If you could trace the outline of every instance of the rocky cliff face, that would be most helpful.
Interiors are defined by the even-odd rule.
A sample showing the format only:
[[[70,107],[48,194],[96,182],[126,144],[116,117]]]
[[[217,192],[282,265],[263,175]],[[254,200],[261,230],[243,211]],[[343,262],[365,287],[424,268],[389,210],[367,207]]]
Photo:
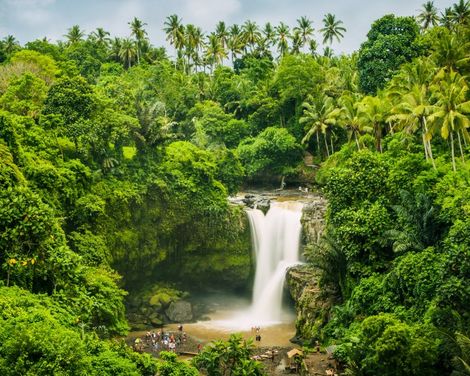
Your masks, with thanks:
[[[317,331],[325,321],[325,314],[329,306],[327,294],[321,290],[319,286],[320,272],[314,268],[308,265],[301,265],[289,269],[287,276],[287,284],[291,295],[294,300],[297,314],[296,323],[296,335],[295,340],[301,342],[307,342],[314,341]],[[301,220],[302,224],[302,243],[304,247],[318,243],[325,227],[325,216],[327,205],[326,199],[322,195],[318,194],[313,196],[309,202],[305,204]]]

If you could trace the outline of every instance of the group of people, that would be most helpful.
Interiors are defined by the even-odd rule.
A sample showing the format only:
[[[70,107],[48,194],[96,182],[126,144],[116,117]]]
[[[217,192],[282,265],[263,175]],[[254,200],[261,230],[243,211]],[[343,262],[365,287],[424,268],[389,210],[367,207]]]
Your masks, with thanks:
[[[174,352],[187,341],[187,336],[183,329],[181,324],[178,329],[178,333],[174,333],[164,332],[162,330],[154,331],[147,331],[145,338],[146,345],[154,352],[157,352],[162,350],[167,351]],[[134,349],[137,351],[143,351],[144,344],[143,344],[141,339],[137,338],[134,343]]]

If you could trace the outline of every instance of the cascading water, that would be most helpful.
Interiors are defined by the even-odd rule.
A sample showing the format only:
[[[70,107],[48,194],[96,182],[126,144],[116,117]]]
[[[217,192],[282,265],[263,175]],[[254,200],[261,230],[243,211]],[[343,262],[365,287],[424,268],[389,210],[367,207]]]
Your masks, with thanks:
[[[280,322],[282,318],[282,301],[283,287],[287,268],[299,263],[299,250],[301,227],[300,219],[302,212],[302,204],[298,202],[288,201],[284,202],[275,202],[271,204],[271,208],[265,216],[260,210],[254,209],[248,211],[254,250],[256,258],[256,267],[252,306],[250,310],[250,318],[253,323],[266,324]]]

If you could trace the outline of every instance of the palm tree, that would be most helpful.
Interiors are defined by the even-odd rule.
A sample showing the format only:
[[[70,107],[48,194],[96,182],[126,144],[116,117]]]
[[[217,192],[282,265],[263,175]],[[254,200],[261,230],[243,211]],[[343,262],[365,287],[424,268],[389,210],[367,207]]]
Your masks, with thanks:
[[[174,46],[177,56],[181,50],[184,46],[184,28],[182,24],[182,20],[175,14],[174,14],[167,17],[164,23],[164,30],[167,36],[166,40],[170,42],[170,44]],[[175,57],[175,65],[176,63],[176,55]]]
[[[340,20],[336,20],[336,16],[328,12],[324,17],[322,21],[325,26],[320,30],[323,34],[323,45],[327,42],[331,43],[335,37],[339,43],[339,40],[344,36],[342,32],[346,32],[346,30],[343,26],[339,26],[344,23]]]
[[[297,19],[297,24],[298,24],[294,29],[294,31],[299,31],[302,42],[302,46],[306,45],[310,40],[314,32],[314,28],[312,26],[312,21],[305,16],[303,16],[299,19]]]
[[[134,17],[134,19],[130,22],[128,22],[131,28],[131,35],[133,35],[136,41],[137,51],[137,61],[138,65],[140,63],[141,47],[142,42],[146,37],[147,33],[144,29],[143,27],[148,24],[143,22],[136,17]]]
[[[308,46],[310,53],[313,56],[317,56],[317,52],[318,44],[315,39],[311,39]]]
[[[426,29],[430,27],[431,26],[436,26],[438,22],[439,18],[437,13],[437,9],[434,5],[434,1],[428,1],[422,6],[422,10],[421,12],[417,17],[418,22],[421,23],[422,29]]]
[[[241,53],[245,45],[244,46],[243,38],[241,32],[241,30],[239,26],[235,24],[230,27],[229,32],[230,35],[227,41],[227,47],[228,49],[231,53],[231,59],[232,65],[237,55]]]
[[[223,60],[227,56],[226,51],[222,44],[220,40],[215,33],[211,33],[208,37],[208,41],[206,51],[206,56],[209,60],[211,64],[211,73],[213,70],[214,65],[220,65]]]
[[[403,65],[399,72],[390,82],[387,92],[387,97],[396,104],[392,109],[387,121],[392,122],[396,122],[407,134],[413,134],[420,129],[421,133],[426,160],[430,160],[435,168],[431,144],[432,134],[427,123],[427,119],[430,109],[430,96],[429,85],[435,73],[435,65],[430,58],[418,58],[414,62]]]
[[[131,67],[132,63],[136,57],[137,55],[137,50],[134,41],[129,38],[125,38],[121,40],[119,55],[119,56],[123,62],[123,64],[129,68]]]
[[[359,115],[364,122],[371,124],[374,132],[376,148],[377,151],[382,152],[382,144],[381,142],[383,134],[383,127],[387,119],[388,111],[387,101],[386,101],[378,95],[379,96],[365,96],[358,104],[358,111]]]
[[[334,104],[332,98],[323,94],[313,98],[310,94],[304,103],[302,103],[303,110],[303,114],[299,121],[300,124],[305,124],[307,132],[302,141],[302,143],[308,142],[313,135],[316,135],[317,146],[319,155],[321,158],[321,150],[319,134],[322,133],[324,137],[324,141],[327,157],[331,154],[328,146],[327,137],[328,130],[336,123],[336,116]],[[331,138],[331,131],[330,133],[330,140],[331,146],[333,146]]]
[[[300,49],[302,48],[303,44],[301,35],[299,31],[297,30],[296,29],[291,37],[292,41],[292,46],[291,50],[292,54],[296,54],[300,53]]]
[[[290,31],[289,26],[282,22],[275,28],[277,42],[277,46],[279,53],[280,51],[280,56],[283,56],[288,50],[289,45]]]
[[[406,133],[413,134],[419,129],[421,132],[426,161],[431,160],[434,169],[436,168],[433,156],[431,144],[432,134],[427,124],[427,119],[430,113],[431,106],[430,103],[430,93],[426,84],[420,85],[413,85],[409,91],[404,96],[402,92],[401,100],[391,111],[392,115],[387,118],[388,121],[396,122],[404,129]]]
[[[467,98],[468,87],[464,78],[460,75],[451,69],[449,70],[442,69],[436,76],[436,80],[435,84],[431,86],[432,96],[436,103],[430,109],[430,115],[428,119],[434,130],[439,130],[443,139],[446,140],[450,137],[450,141],[453,171],[456,171],[454,143],[454,132],[457,136],[462,159],[464,159],[461,137],[462,136],[466,142],[470,139],[467,129],[470,125],[470,121],[468,117],[470,113],[470,102]]]
[[[117,62],[120,61],[121,57],[121,48],[122,42],[120,38],[115,37],[111,42],[110,48],[110,52],[109,57],[115,61]]]
[[[215,33],[224,47],[225,48],[227,44],[227,40],[229,36],[229,32],[224,21],[219,21],[216,26],[216,28]]]
[[[243,24],[242,29],[243,40],[247,47],[249,45],[252,52],[255,45],[256,45],[261,38],[261,33],[258,26],[255,22],[248,20]]]
[[[68,39],[68,44],[74,44],[82,40],[85,34],[84,31],[81,30],[79,25],[73,25],[70,29],[69,27],[67,34],[63,35]]]
[[[191,24],[187,24],[185,30],[185,53],[187,58],[187,62],[188,74],[190,70],[190,59],[192,58],[195,65],[199,62],[199,53],[202,47],[204,35],[201,28],[195,26]]]
[[[341,107],[332,114],[337,116],[338,125],[342,126],[348,132],[348,140],[350,143],[353,138],[359,151],[361,147],[359,139],[362,134],[371,132],[372,128],[362,119],[358,108],[359,98],[352,93],[346,92],[339,98],[338,103]]]
[[[271,24],[270,22],[267,22],[264,27],[262,31],[264,37],[265,43],[265,44],[269,49],[275,42],[275,30]]]
[[[467,0],[459,0],[459,2],[453,5],[452,10],[452,18],[455,24],[464,24],[468,22],[470,17],[470,2]]]
[[[452,8],[449,7],[444,9],[444,12],[441,13],[440,22],[441,26],[443,26],[450,30],[453,28],[454,24],[454,20]]]
[[[12,54],[13,52],[19,48],[19,44],[15,37],[13,35],[9,35],[3,39],[3,48],[4,52],[8,55]]]
[[[109,45],[110,39],[109,37],[110,33],[99,26],[97,29],[90,34],[90,37],[95,41],[97,45],[101,46],[106,47]]]

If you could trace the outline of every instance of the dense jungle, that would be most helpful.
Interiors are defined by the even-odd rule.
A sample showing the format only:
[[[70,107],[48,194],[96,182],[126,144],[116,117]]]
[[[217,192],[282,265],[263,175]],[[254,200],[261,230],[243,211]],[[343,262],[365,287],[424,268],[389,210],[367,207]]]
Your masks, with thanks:
[[[249,229],[243,207],[230,204],[228,198],[250,187],[276,189],[303,186],[322,194],[327,201],[326,227],[319,244],[305,244],[305,262],[316,271],[324,303],[313,321],[306,318],[296,328],[305,347],[316,343],[335,346],[334,355],[348,375],[470,375],[470,92],[470,2],[461,0],[448,9],[438,10],[431,0],[412,16],[385,15],[373,23],[359,50],[349,55],[336,55],[330,45],[349,31],[334,14],[325,14],[322,25],[314,25],[308,16],[300,16],[295,25],[247,22],[230,26],[221,20],[210,33],[171,14],[163,26],[170,49],[151,45],[144,21],[129,14],[129,37],[114,37],[102,28],[86,31],[76,24],[64,31],[63,40],[52,42],[46,38],[20,44],[12,34],[0,40],[0,375],[264,375],[263,366],[250,358],[251,346],[237,337],[207,347],[190,363],[168,352],[157,358],[134,351],[122,340],[129,330],[157,327],[166,321],[160,310],[179,299],[219,287],[231,293],[249,293],[254,276]],[[317,44],[314,34],[320,35],[324,45]]]

